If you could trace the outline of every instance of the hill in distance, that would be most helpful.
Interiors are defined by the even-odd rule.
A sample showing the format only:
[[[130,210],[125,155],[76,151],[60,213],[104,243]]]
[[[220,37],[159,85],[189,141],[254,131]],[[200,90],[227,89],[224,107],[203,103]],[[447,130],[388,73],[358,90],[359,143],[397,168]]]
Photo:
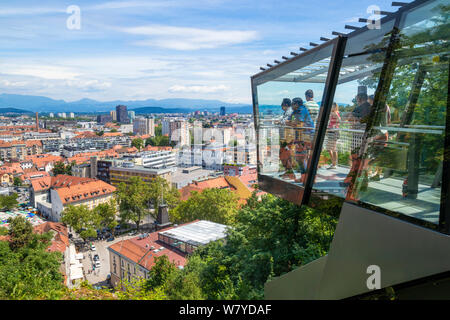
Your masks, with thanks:
[[[67,102],[63,100],[55,100],[47,97],[39,96],[8,94],[0,94],[0,108],[13,108],[29,110],[32,112],[70,112],[85,113],[106,112],[112,110],[119,104],[126,105],[129,110],[135,110],[136,113],[168,113],[191,112],[195,110],[218,112],[221,106],[225,106],[228,113],[251,113],[252,109],[250,105],[242,104],[232,104],[216,100],[186,99],[167,99],[157,100],[153,99],[129,101],[116,100],[114,101],[102,102],[90,99],[83,99],[72,102]]]
[[[0,108],[0,114],[31,114],[34,112],[26,110],[25,110],[14,108]]]

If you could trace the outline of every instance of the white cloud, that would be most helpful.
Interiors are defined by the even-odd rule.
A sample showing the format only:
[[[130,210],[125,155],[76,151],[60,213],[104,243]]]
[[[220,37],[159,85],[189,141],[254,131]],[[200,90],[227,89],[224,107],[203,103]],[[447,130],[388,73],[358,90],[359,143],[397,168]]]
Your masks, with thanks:
[[[160,2],[152,1],[153,2],[145,1],[113,1],[109,2],[106,2],[89,7],[87,8],[92,10],[115,9],[136,8],[143,7],[147,8],[166,7],[171,5],[174,3],[171,1],[158,1]]]
[[[194,86],[196,85],[191,86],[175,85],[169,88],[169,92],[176,93],[213,93],[218,92],[225,91],[229,90],[229,87],[224,85],[210,86]]]
[[[14,15],[12,16],[29,15],[37,15],[55,13],[66,13],[66,7],[62,6],[59,8],[55,8],[33,7],[24,7],[6,8],[0,9],[0,16],[7,16]]]
[[[0,85],[2,85],[6,87],[23,87],[27,85],[27,82],[23,81],[14,81],[4,80],[0,80]]]
[[[359,22],[359,17],[354,17],[347,19],[342,22],[346,23]]]
[[[62,67],[50,66],[42,65],[38,66],[34,65],[24,66],[18,66],[6,65],[5,69],[2,66],[2,73],[11,75],[22,76],[29,76],[36,77],[44,79],[63,80],[68,80],[73,79],[79,75],[79,73],[74,72]]]
[[[106,89],[111,87],[113,85],[109,82],[102,82],[98,80],[68,80],[64,83],[68,86],[82,89],[93,90],[101,90]]]
[[[254,31],[228,30],[218,30],[168,26],[160,25],[153,25],[151,26],[146,26],[126,28],[119,29],[120,31],[136,35],[148,36],[148,39],[135,42],[136,45],[147,46],[154,46],[176,50],[185,50],[208,49],[248,42],[258,38],[258,33]]]

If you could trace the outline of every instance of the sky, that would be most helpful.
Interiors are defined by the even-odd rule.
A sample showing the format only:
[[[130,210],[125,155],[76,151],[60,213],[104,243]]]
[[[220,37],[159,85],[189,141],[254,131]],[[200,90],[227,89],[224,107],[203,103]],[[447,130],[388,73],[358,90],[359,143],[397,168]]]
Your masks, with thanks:
[[[259,0],[255,1],[237,0],[120,0],[116,1],[100,0],[8,1],[0,0],[0,93],[36,95],[71,101],[87,98],[103,101],[178,98],[215,99],[231,103],[251,103],[250,77],[259,72],[259,67],[288,56],[291,51],[299,52],[301,46],[309,48],[309,42],[320,43],[320,36],[332,38],[331,31],[350,32],[343,28],[345,24],[364,26],[356,21],[360,17],[369,19],[368,6],[375,5],[386,11],[396,11],[390,5],[392,1],[378,0],[323,0],[319,1],[291,0]],[[70,10],[74,6],[79,9],[80,24],[68,24],[78,21],[76,11]]]

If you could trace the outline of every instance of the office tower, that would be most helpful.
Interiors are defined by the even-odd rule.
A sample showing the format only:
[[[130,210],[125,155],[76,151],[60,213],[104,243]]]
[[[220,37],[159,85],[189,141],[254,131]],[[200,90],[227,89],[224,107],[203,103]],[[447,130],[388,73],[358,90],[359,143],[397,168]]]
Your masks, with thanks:
[[[127,111],[127,107],[124,105],[118,105],[117,107],[116,105],[116,110],[117,122],[122,123],[129,123],[128,115]]]
[[[38,112],[35,113],[36,121],[36,131],[39,131],[39,125]]]
[[[50,118],[54,118],[54,113],[50,113],[49,116]]]
[[[225,116],[226,112],[225,114],[225,106],[221,106],[220,109],[220,116]]]
[[[117,115],[116,111],[112,110],[111,112],[110,110],[110,113],[112,121],[117,121]]]
[[[107,122],[111,122],[112,120],[112,119],[111,115],[105,114],[101,114],[103,115],[98,115],[97,118],[97,123],[102,124],[106,124]]]
[[[131,123],[133,123],[133,121],[135,118],[135,111],[128,111],[128,117]]]
[[[70,112],[70,116],[69,114],[70,118],[74,118],[75,117],[73,112]]]

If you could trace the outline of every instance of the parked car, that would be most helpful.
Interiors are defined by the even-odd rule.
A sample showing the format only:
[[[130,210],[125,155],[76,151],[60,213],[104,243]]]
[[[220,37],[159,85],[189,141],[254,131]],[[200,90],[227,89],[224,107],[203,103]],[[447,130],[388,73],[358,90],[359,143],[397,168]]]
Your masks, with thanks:
[[[100,259],[98,254],[95,254],[93,258],[95,262],[96,261],[99,261]]]
[[[111,237],[107,238],[106,242],[107,240],[107,242],[114,241],[115,240],[114,236],[109,236]]]
[[[101,266],[100,261],[98,260],[94,262],[95,269],[96,268],[100,268]]]
[[[90,247],[92,251],[96,251],[96,248],[94,244],[91,244]]]

